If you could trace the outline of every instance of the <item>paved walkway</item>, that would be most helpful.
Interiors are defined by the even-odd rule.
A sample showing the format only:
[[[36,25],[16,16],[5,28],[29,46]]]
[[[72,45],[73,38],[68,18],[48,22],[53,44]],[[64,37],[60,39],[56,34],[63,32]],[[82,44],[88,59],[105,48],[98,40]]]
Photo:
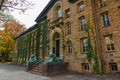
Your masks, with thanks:
[[[17,66],[14,65],[0,64],[0,80],[120,80],[120,75],[119,74],[117,75],[87,75],[73,74],[64,74],[56,76],[50,77],[48,77],[37,75],[32,74],[25,71],[25,67]]]

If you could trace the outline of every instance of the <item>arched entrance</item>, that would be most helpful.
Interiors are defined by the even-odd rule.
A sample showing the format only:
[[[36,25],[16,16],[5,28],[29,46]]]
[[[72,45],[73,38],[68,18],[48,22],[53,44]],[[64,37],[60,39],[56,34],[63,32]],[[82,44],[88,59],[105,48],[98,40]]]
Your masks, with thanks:
[[[52,31],[50,34],[50,52],[54,53],[56,57],[60,57],[63,58],[63,34],[61,29],[57,27],[53,30]]]

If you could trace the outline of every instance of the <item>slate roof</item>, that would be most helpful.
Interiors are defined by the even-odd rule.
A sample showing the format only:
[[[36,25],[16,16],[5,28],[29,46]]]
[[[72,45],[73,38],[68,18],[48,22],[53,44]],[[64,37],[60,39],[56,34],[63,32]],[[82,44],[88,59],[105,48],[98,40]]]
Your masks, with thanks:
[[[16,39],[20,37],[33,30],[36,29],[37,25],[36,23],[35,25],[34,25],[31,27],[22,32],[18,35],[13,38]]]
[[[55,3],[56,2],[60,0],[50,0],[48,4],[47,5],[40,14],[36,19],[36,20],[34,21],[39,22],[45,17],[47,13],[50,9]]]
[[[48,4],[46,6],[42,11],[38,17],[37,17],[35,21],[38,23],[42,20],[44,19],[42,18],[45,18],[47,13],[50,9],[55,3],[56,2],[60,0],[50,0]],[[15,37],[14,39],[16,39],[20,37],[33,30],[36,29],[37,25],[36,23],[35,25],[34,25],[23,32],[16,36]]]

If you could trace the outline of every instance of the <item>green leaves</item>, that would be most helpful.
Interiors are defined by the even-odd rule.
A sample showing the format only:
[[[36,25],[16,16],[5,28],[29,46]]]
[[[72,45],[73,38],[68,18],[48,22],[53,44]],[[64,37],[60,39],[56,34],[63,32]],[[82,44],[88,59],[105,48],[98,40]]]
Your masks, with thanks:
[[[88,36],[88,53],[85,54],[87,54],[87,58],[90,63],[91,63],[92,59],[93,61],[93,68],[96,73],[97,73],[101,72],[99,70],[99,65],[98,54],[97,49],[96,38],[94,37],[95,35],[94,28],[93,24],[91,27],[90,22],[88,22],[86,31]],[[91,37],[92,35],[93,39],[91,41]],[[93,43],[92,44],[92,42],[93,42]]]
[[[12,56],[14,52],[14,47],[15,49],[14,45],[15,45],[14,39],[13,39],[15,35],[20,33],[20,32],[24,30],[24,27],[18,23],[14,21],[7,21],[9,22],[5,22],[3,26],[4,28],[4,30],[0,31],[0,54],[1,54],[3,59],[6,60],[8,59],[6,58],[11,58],[12,60]]]

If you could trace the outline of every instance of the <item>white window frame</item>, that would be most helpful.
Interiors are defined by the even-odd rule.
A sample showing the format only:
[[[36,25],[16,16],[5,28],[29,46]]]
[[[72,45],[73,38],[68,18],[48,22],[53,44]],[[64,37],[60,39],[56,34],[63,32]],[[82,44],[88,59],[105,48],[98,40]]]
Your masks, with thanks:
[[[72,42],[70,41],[68,41],[68,46],[66,47],[68,47],[67,51],[69,52],[66,53],[71,54],[72,54]]]
[[[84,11],[85,6],[83,1],[79,3],[78,6],[78,12],[80,12]]]
[[[82,30],[86,30],[87,26],[86,24],[86,20],[84,16],[80,18],[80,29]]]
[[[67,35],[71,35],[72,31],[71,30],[71,23],[67,23],[66,25]]]
[[[57,18],[58,18],[62,17],[62,8],[60,6],[57,10]]]
[[[103,7],[107,5],[107,1],[105,0],[99,0],[99,7]]]
[[[109,36],[105,36],[106,49],[108,51],[114,51],[115,49],[114,42],[111,35]],[[108,50],[108,48],[109,48],[109,49]]]
[[[102,25],[103,27],[107,27],[110,26],[110,18],[108,13],[105,13],[101,15],[102,19]]]
[[[82,51],[83,53],[87,53],[88,51],[88,39],[86,38],[84,38],[80,41],[82,41]]]

